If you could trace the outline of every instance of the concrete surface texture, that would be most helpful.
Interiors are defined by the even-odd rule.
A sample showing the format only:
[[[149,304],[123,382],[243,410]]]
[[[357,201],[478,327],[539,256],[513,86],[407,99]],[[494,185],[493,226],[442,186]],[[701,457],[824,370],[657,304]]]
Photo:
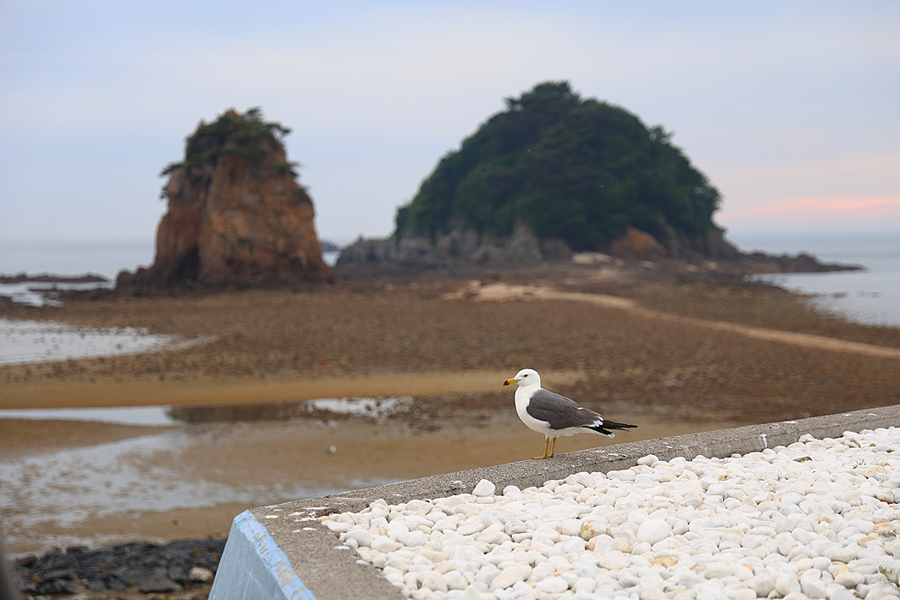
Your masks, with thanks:
[[[607,472],[633,467],[641,457],[652,454],[665,461],[680,457],[690,460],[700,455],[721,458],[792,444],[805,434],[821,439],[859,431],[900,425],[900,405],[896,405],[799,420],[757,425],[621,444],[557,455],[550,459],[525,461],[440,475],[317,498],[261,507],[243,513],[235,519],[216,577],[210,597],[216,600],[285,598],[311,600],[404,598],[399,590],[381,576],[378,569],[360,560],[353,550],[341,545],[338,537],[317,521],[320,516],[337,512],[359,511],[381,498],[389,504],[404,503],[414,499],[432,499],[470,492],[483,478],[492,481],[499,491],[511,484],[523,489],[581,472]]]

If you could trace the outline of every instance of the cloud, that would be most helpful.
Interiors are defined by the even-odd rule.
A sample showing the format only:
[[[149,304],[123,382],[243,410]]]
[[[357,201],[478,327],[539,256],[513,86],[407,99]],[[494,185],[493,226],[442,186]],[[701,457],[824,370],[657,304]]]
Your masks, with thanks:
[[[873,221],[893,220],[900,225],[900,197],[869,197],[865,198],[843,197],[816,197],[806,196],[782,199],[743,209],[728,212],[723,216],[733,222],[756,223],[775,222],[802,222],[809,223]]]

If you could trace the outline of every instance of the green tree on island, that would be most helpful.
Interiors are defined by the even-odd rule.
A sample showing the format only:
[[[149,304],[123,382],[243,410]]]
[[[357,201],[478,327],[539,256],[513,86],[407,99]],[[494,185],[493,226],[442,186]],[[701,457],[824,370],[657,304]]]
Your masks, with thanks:
[[[518,221],[529,225],[539,238],[564,240],[573,250],[597,250],[631,226],[651,234],[661,240],[698,238],[718,230],[711,219],[720,202],[720,193],[671,141],[672,135],[659,126],[648,128],[632,113],[602,101],[581,98],[566,81],[541,83],[518,98],[506,98],[507,109],[493,116],[456,150],[445,155],[409,204],[400,208],[396,216],[396,235],[425,234],[434,237],[462,227],[491,235],[509,235]]]

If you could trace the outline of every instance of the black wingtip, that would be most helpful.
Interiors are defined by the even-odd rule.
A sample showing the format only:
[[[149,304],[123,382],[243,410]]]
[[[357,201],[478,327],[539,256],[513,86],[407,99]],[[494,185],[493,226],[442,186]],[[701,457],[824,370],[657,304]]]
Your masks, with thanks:
[[[602,426],[606,428],[613,429],[626,429],[635,428],[638,426],[630,424],[613,422],[604,420]]]
[[[588,427],[591,429],[611,438],[615,437],[615,434],[611,430],[624,430],[638,427],[634,425],[622,423],[618,423],[604,420],[602,424]]]

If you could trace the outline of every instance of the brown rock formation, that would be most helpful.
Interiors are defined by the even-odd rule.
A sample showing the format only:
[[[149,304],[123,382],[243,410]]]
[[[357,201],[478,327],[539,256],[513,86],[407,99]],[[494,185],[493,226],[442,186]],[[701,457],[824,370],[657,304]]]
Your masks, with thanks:
[[[654,237],[647,233],[630,226],[628,226],[625,233],[611,242],[609,249],[610,254],[628,260],[658,260],[666,255],[666,250]]]
[[[322,250],[313,224],[314,210],[311,198],[295,178],[282,143],[273,131],[287,133],[280,125],[262,122],[257,110],[240,115],[232,110],[227,112],[211,125],[200,124],[188,141],[185,162],[166,168],[169,178],[164,188],[169,207],[158,228],[155,262],[149,269],[119,278],[119,283],[167,287],[189,282],[219,285],[224,284],[256,285],[331,278],[332,272],[322,259]]]

